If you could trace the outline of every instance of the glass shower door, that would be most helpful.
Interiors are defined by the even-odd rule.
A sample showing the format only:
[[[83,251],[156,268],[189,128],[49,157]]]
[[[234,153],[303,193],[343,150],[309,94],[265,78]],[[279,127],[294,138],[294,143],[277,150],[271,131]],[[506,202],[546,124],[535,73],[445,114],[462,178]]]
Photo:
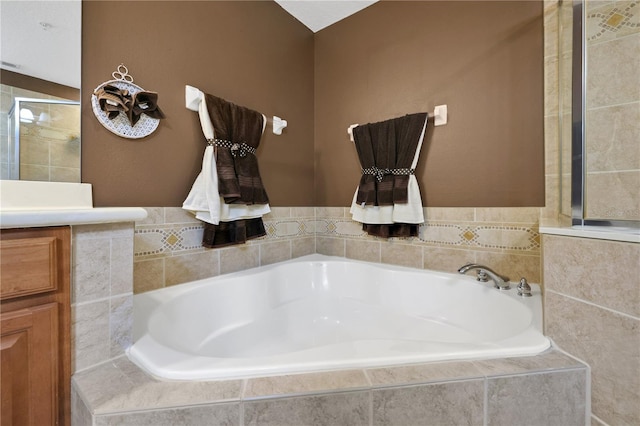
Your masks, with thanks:
[[[9,179],[40,181],[80,182],[80,107],[79,102],[24,98],[16,98],[8,116],[9,122],[9,130],[7,152],[7,158],[1,161],[6,164]]]

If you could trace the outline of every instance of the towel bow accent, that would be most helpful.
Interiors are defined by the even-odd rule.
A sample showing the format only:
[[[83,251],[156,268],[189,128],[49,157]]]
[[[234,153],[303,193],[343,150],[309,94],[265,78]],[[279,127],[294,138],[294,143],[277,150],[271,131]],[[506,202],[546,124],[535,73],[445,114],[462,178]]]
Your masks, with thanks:
[[[380,182],[382,181],[385,175],[412,175],[415,173],[415,169],[407,168],[396,168],[392,169],[388,168],[379,168],[375,166],[370,167],[362,169],[362,174],[374,175],[377,181]]]
[[[207,143],[209,145],[213,145],[229,149],[233,157],[246,157],[247,153],[256,154],[256,148],[249,145],[244,142],[239,143],[226,140],[216,139],[211,140],[209,139]]]

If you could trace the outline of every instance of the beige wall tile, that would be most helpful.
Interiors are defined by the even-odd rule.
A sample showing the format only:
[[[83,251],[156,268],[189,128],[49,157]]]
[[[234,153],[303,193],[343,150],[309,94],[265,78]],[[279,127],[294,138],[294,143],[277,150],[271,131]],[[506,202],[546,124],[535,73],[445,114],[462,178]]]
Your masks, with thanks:
[[[351,217],[350,214],[346,215],[345,210],[348,214],[348,209],[341,207],[315,207],[315,216],[318,218],[338,218]]]
[[[125,350],[132,344],[133,310],[133,294],[111,297],[110,304],[109,329],[111,346],[110,349],[110,358],[116,357],[124,354]]]
[[[78,138],[73,140],[57,141],[50,141],[49,145],[50,149],[50,162],[51,166],[74,168],[80,169],[80,143]]]
[[[423,268],[438,271],[455,273],[460,267],[468,263],[476,262],[476,252],[471,250],[455,249],[435,247],[423,247],[423,256],[424,260],[423,264]]]
[[[323,237],[318,236],[316,239],[316,247],[317,253],[327,255],[345,257],[345,239],[341,238],[337,238]]]
[[[165,224],[175,224],[194,223],[201,224],[202,222],[196,219],[194,215],[181,208],[175,207],[165,207],[164,210]]]
[[[585,300],[633,316],[640,317],[640,244],[580,238],[573,238],[549,235],[543,237],[544,251],[543,265],[545,288],[570,296]]]
[[[550,115],[557,114],[559,109],[558,92],[559,89],[558,84],[559,79],[558,74],[558,58],[554,56],[544,57],[544,87],[545,91],[544,96],[544,115]]]
[[[370,378],[373,388],[400,385],[448,381],[469,379],[472,378],[484,378],[483,373],[471,362],[463,361],[457,362],[438,362],[415,365],[366,369],[367,375]]]
[[[550,374],[537,374],[514,377],[489,378],[487,388],[487,424],[512,425],[522,423],[525,418],[527,424],[536,425],[545,425],[580,426],[585,425],[587,419],[586,408],[587,372],[585,368],[577,370],[571,370],[564,372],[554,372]],[[527,395],[527,404],[521,404],[522,395]]]
[[[83,239],[97,239],[101,238],[105,239],[120,238],[130,238],[133,234],[134,231],[133,222],[123,222],[119,223],[114,223],[72,226],[73,238],[78,240]]]
[[[207,250],[207,251],[176,256],[168,257],[164,260],[165,264],[165,286],[169,286],[211,277],[215,276],[219,274],[219,259],[218,252],[214,250]]]
[[[220,273],[222,274],[234,272],[259,266],[259,249],[257,245],[241,245],[232,247],[220,249]]]
[[[135,261],[134,265],[134,293],[136,294],[158,289],[164,287],[165,266],[164,259],[154,259],[150,260]]]
[[[75,375],[73,379],[74,385],[82,391],[85,401],[93,413],[99,415],[120,413],[124,412],[125,417],[130,411],[150,410],[155,409],[161,412],[165,409],[178,406],[195,406],[208,403],[220,403],[240,400],[242,381],[238,380],[212,381],[168,381],[155,379],[143,371],[126,357],[118,357],[111,362],[100,365]]]
[[[243,394],[243,398],[267,397],[269,396],[284,395],[307,394],[313,392],[321,392],[359,388],[367,388],[369,385],[367,378],[362,370],[349,370],[345,371],[323,372],[318,373],[300,374],[249,379]]]
[[[110,266],[111,282],[110,292],[111,296],[126,293],[131,293],[133,290],[133,239],[129,237],[127,238],[115,238],[111,240]]]
[[[45,181],[49,181],[49,170],[50,170],[48,166],[44,166],[24,164],[20,168],[20,177],[22,180]]]
[[[133,412],[122,414],[96,416],[94,424],[96,426],[157,425],[203,425],[207,424],[224,425],[232,425],[239,424],[240,414],[240,403],[228,403],[224,404],[203,405],[195,407],[177,408],[166,410],[142,412]]]
[[[545,207],[541,209],[540,221],[540,225],[545,226],[552,226],[558,224],[558,217],[560,210],[560,178],[557,176],[545,176]]]
[[[613,219],[640,220],[640,191],[637,190],[640,186],[640,170],[636,171],[601,173],[587,173],[586,180],[586,209],[588,218],[601,219]]]
[[[159,224],[164,224],[164,207],[144,207],[147,212],[147,217],[135,223],[136,226],[144,225]]]
[[[587,67],[589,71],[587,81],[587,105],[591,108],[634,102],[640,100],[640,85],[638,85],[638,75],[640,75],[640,63],[637,59],[640,55],[640,36],[635,35],[589,46],[587,53]]]
[[[369,392],[348,392],[323,396],[304,397],[250,401],[244,402],[244,424],[248,426],[252,425],[295,426],[316,424],[321,425],[343,425],[364,426],[370,424],[369,405]]]
[[[476,258],[477,263],[485,265],[502,275],[506,275],[513,282],[519,282],[520,278],[525,277],[530,283],[541,283],[540,256],[535,254],[517,254],[506,252],[495,252],[477,251]]]
[[[520,375],[528,373],[545,372],[552,370],[575,369],[583,369],[587,366],[558,351],[554,348],[534,356],[506,358],[473,361],[474,365],[484,374],[488,376],[513,375]]]
[[[476,214],[475,222],[488,222],[511,223],[521,223],[534,224],[539,221],[540,207],[520,207],[516,208],[475,208]]]
[[[470,222],[475,220],[475,208],[450,208],[430,207],[426,207],[424,210],[425,221],[428,222],[432,221],[463,222]]]
[[[572,51],[564,52],[559,56],[558,68],[559,88],[559,111],[563,114],[571,112],[572,106],[572,90],[571,92],[572,84]]]
[[[556,1],[552,2],[545,2],[543,11],[544,15],[544,56],[555,56],[558,52],[558,34],[559,30],[558,19],[558,6]]]
[[[96,239],[78,238],[74,240],[73,251],[73,285],[72,303],[79,303],[109,297],[111,292],[110,288],[111,270],[111,241],[108,239]]]
[[[640,424],[640,411],[637,403],[640,397],[640,320],[617,314],[611,311],[564,296],[552,291],[546,291],[545,300],[545,332],[561,348],[589,364],[591,368],[592,413],[609,424]]]
[[[271,207],[271,212],[262,217],[265,220],[271,220],[275,218],[288,218],[292,217],[291,212],[291,208],[289,207]]]
[[[50,180],[58,182],[81,182],[81,177],[80,168],[56,167],[50,167]]]
[[[315,237],[305,237],[303,238],[297,238],[292,240],[291,242],[292,258],[295,258],[316,253],[316,242]]]
[[[558,175],[560,172],[560,167],[559,163],[560,159],[560,141],[559,128],[560,124],[557,116],[548,116],[544,118],[545,159],[545,175]]]
[[[291,207],[291,217],[296,218],[311,218],[315,217],[315,208],[313,207]]]
[[[72,371],[75,372],[89,367],[109,359],[111,348],[111,342],[109,330],[110,312],[110,304],[108,299],[95,302],[72,305]]]
[[[381,262],[381,244],[385,244],[380,241],[361,239],[346,239],[346,252],[345,256],[348,258],[353,259],[371,262]]]
[[[404,244],[397,241],[390,241],[382,243],[381,259],[382,263],[386,263],[400,266],[404,266],[416,268],[422,268],[423,263],[422,252],[422,247],[415,245]]]
[[[291,240],[284,240],[286,241],[266,242],[259,243],[260,259],[260,265],[267,265],[288,260],[292,258],[292,253]]]
[[[640,139],[640,100],[629,104],[600,108],[587,112],[586,124],[587,168],[588,172],[635,170],[640,170],[640,147],[638,143]]]
[[[72,386],[71,393],[71,423],[75,425],[92,425],[93,420],[90,412],[76,390]]]
[[[413,425],[418,418],[426,424],[441,425],[483,425],[484,411],[484,387],[483,380],[471,380],[467,381],[380,390],[373,390],[373,425]]]

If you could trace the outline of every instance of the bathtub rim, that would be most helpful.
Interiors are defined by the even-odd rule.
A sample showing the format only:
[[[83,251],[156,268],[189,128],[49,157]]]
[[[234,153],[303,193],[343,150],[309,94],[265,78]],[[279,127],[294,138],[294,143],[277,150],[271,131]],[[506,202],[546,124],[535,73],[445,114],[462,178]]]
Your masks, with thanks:
[[[516,295],[516,291],[512,285],[512,290],[502,291],[491,288],[493,283],[480,283],[470,276],[438,271],[362,261],[343,257],[312,254],[281,262],[193,281],[143,293],[134,296],[134,314],[133,343],[126,351],[127,357],[147,373],[161,380],[184,381],[198,381],[243,379],[251,377],[266,377],[292,374],[374,368],[440,362],[534,356],[547,350],[552,347],[551,341],[543,332],[542,292],[539,284],[531,283],[533,297],[525,298]],[[527,305],[532,310],[532,325],[524,333],[493,343],[510,345],[510,340],[531,339],[537,342],[524,349],[505,350],[503,346],[482,356],[462,353],[461,355],[445,358],[436,356],[404,357],[393,362],[376,362],[372,363],[344,362],[339,365],[329,364],[321,368],[315,367],[311,369],[304,364],[296,365],[288,365],[289,369],[285,373],[266,367],[256,373],[255,369],[244,374],[242,368],[239,373],[209,377],[201,377],[197,373],[171,372],[154,366],[154,362],[137,349],[140,345],[134,345],[144,339],[146,345],[167,351],[169,362],[181,359],[185,354],[157,342],[145,332],[146,326],[140,322],[139,309],[147,310],[146,318],[161,304],[181,295],[194,291],[213,282],[222,282],[277,268],[284,264],[306,262],[339,262],[356,263],[398,272],[425,272],[439,276],[454,277],[502,293]],[[203,364],[212,358],[192,355],[192,360],[197,364]]]

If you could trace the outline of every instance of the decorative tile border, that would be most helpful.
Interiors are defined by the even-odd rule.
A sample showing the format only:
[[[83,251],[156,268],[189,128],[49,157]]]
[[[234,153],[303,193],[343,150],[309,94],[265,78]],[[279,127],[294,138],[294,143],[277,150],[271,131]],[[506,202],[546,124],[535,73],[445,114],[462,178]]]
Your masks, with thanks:
[[[196,220],[185,212],[181,212],[176,208],[148,208],[150,219],[136,224],[135,231],[135,248],[134,255],[136,261],[141,260],[181,255],[206,250],[201,245],[204,227],[203,223]],[[249,242],[249,244],[257,244],[268,241],[315,236],[316,230],[316,224],[313,218],[314,208],[274,208],[271,214],[265,216],[264,223],[267,235],[261,238]],[[303,217],[290,217],[292,209],[297,214],[303,214]]]
[[[420,226],[419,237],[385,239],[368,235],[362,229],[361,224],[350,219],[349,209],[340,207],[296,208],[281,207],[274,210],[263,218],[267,235],[242,245],[215,249],[201,248],[203,225],[180,208],[149,208],[149,218],[136,224],[134,238],[134,289],[136,293],[289,259],[308,254],[319,253],[414,267],[451,271],[451,264],[469,261],[487,262],[492,266],[499,266],[506,275],[525,276],[533,282],[538,282],[540,275],[540,238],[538,231],[539,208],[425,208],[427,222]]]
[[[521,252],[540,252],[540,238],[536,227],[502,225],[462,224],[438,223],[421,225],[418,238],[402,239],[406,242],[435,246],[446,246],[454,248],[466,248],[520,251]],[[167,228],[153,227],[155,228],[135,227],[135,256],[136,260],[184,254],[189,252],[206,250],[201,247],[203,227],[195,225],[173,225]],[[298,220],[265,222],[267,236],[250,242],[254,244],[265,241],[314,236],[322,236],[384,240],[368,236],[361,228],[359,223],[344,219],[331,219],[309,220]]]
[[[587,41],[598,41],[601,39],[609,38],[607,36],[625,35],[640,31],[640,21],[638,18],[640,15],[640,1],[620,1],[597,8],[587,13]]]

